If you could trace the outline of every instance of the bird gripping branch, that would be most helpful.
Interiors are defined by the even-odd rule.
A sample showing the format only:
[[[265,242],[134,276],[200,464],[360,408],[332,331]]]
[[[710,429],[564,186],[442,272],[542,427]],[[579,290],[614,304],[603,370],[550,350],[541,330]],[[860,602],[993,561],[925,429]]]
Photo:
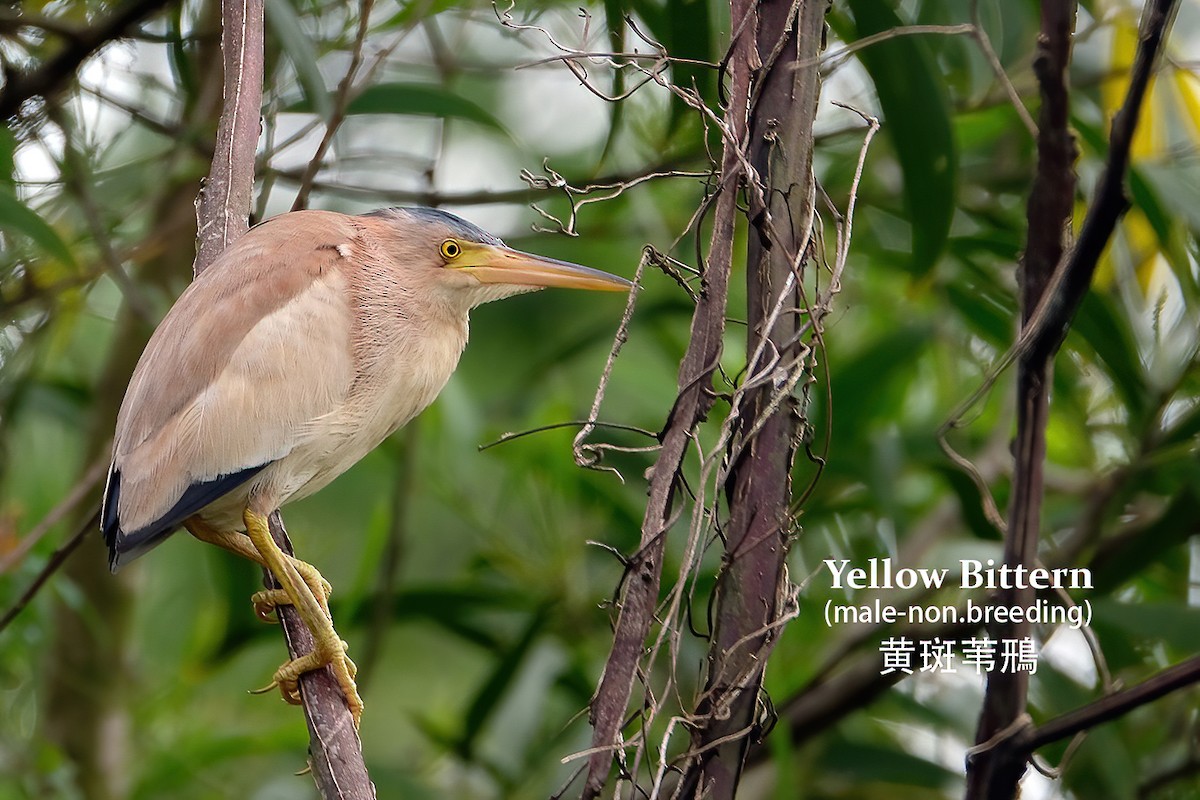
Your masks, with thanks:
[[[118,417],[101,521],[113,571],[154,547],[179,527],[269,569],[283,588],[256,593],[252,599],[259,616],[268,618],[276,605],[293,604],[315,637],[316,650],[279,667],[272,682],[289,702],[299,702],[298,675],[330,665],[357,724],[363,707],[354,682],[355,668],[334,628],[327,603],[331,587],[313,566],[281,552],[269,535],[266,516],[279,507],[323,488],[429,405],[448,381],[466,344],[469,311],[480,304],[549,286],[623,292],[630,282],[601,271],[513,250],[485,231],[447,212],[426,208],[389,208],[358,217],[323,211],[294,211],[262,223],[237,240],[187,288],[154,332],[133,373]]]

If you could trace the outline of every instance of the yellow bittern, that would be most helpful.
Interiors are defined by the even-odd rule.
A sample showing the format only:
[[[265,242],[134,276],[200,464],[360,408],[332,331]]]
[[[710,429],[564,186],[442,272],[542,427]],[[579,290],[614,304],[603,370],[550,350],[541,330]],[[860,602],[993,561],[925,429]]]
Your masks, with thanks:
[[[448,381],[468,340],[468,311],[483,303],[549,286],[626,291],[629,282],[598,270],[515,251],[487,232],[451,214],[428,208],[391,208],[356,217],[318,210],[287,213],[254,227],[232,245],[186,289],[153,334],[134,371],[119,413],[101,521],[113,571],[158,544],[178,527],[268,568],[283,589],[258,593],[252,598],[261,617],[280,604],[293,604],[316,639],[315,652],[284,664],[272,680],[289,702],[299,702],[298,676],[330,664],[357,724],[362,708],[346,646],[334,629],[327,604],[330,587],[313,566],[284,554],[269,536],[267,514],[324,487],[430,404]]]

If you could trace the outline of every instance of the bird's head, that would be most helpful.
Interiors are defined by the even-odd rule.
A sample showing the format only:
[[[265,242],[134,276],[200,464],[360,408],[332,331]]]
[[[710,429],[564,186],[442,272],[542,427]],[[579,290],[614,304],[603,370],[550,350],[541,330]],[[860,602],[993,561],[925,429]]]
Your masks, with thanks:
[[[596,269],[523,252],[508,247],[498,238],[459,217],[438,209],[414,207],[384,209],[365,215],[386,224],[384,242],[394,259],[412,271],[412,277],[425,285],[453,296],[469,308],[509,296],[548,287],[557,287],[607,291],[627,291],[631,286],[630,281]]]

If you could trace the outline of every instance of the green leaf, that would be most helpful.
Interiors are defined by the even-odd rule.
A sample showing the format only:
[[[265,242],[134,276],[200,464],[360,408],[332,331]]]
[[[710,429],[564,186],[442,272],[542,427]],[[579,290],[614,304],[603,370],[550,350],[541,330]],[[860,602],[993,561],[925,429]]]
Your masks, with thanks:
[[[904,195],[912,231],[911,269],[918,277],[927,274],[937,261],[946,244],[956,203],[957,152],[951,125],[951,110],[942,79],[927,45],[919,36],[903,36],[880,42],[862,50],[859,57],[875,84],[884,118],[883,129],[893,142],[904,178]],[[903,23],[886,0],[849,0],[857,29],[856,35],[847,36],[848,31],[838,31],[849,41],[901,27]],[[835,27],[846,27],[845,23],[839,24],[831,17]]]
[[[402,114],[465,119],[494,130],[504,132],[504,127],[496,117],[474,102],[445,88],[431,84],[409,83],[385,83],[370,86],[350,103],[347,110],[348,115],[371,114]]]
[[[609,45],[613,52],[621,52],[623,48],[625,25],[625,8],[622,0],[604,0],[605,20]],[[614,147],[626,105],[624,102],[608,103],[610,118],[609,127],[600,161],[605,162]],[[626,90],[625,71],[619,69],[612,72],[613,80],[611,91],[613,96],[620,96]]]
[[[895,329],[871,342],[859,353],[834,365],[830,380],[833,394],[833,441],[841,442],[839,449],[844,452],[867,445],[876,432],[875,425],[893,418],[906,384],[915,379],[916,370],[912,367],[928,344],[933,331],[929,328],[918,324]]]
[[[416,0],[408,0],[396,14],[377,28],[381,31],[393,30],[408,27],[424,19],[428,19],[456,5],[452,0],[427,0],[423,3]]]
[[[496,131],[505,132],[502,123],[488,111],[467,98],[434,84],[410,83],[385,83],[370,86],[350,102],[346,111],[347,116],[378,114],[410,115],[465,119]],[[302,101],[289,107],[288,111],[310,112],[314,109],[310,103]],[[332,103],[333,93],[325,95],[325,103]]]
[[[297,78],[310,110],[314,110],[324,119],[330,119],[333,107],[317,62],[317,55],[309,34],[304,31],[296,11],[287,0],[266,0],[266,22],[278,40],[297,72]]]
[[[714,47],[711,34],[710,9],[708,0],[667,0],[666,20],[670,27],[668,51],[676,58],[704,61],[711,59]],[[715,86],[716,71],[707,67],[676,62],[672,67],[674,83],[686,88],[695,87],[702,98],[712,107],[716,107]],[[673,97],[669,131],[674,133],[685,116],[693,111],[679,98]]]
[[[1200,293],[1200,286],[1191,268],[1185,237],[1180,234],[1179,227],[1187,225],[1200,229],[1200,215],[1197,211],[1200,194],[1195,187],[1194,172],[1174,164],[1134,164],[1129,167],[1127,179],[1132,206],[1143,213],[1154,232],[1160,248],[1189,299]],[[1107,155],[1108,143],[1104,129],[1078,117],[1072,117],[1072,126],[1086,145],[1098,156]]]
[[[641,0],[634,0],[631,5],[641,26],[675,58],[708,61],[714,58],[714,47],[712,35],[711,8],[708,0],[666,0],[665,4]],[[716,71],[706,66],[674,62],[671,67],[673,83],[685,89],[696,88],[703,99],[712,107],[716,107]],[[668,133],[675,133],[680,123],[692,111],[682,99],[672,96]]]
[[[971,270],[971,275],[966,279],[947,283],[944,288],[948,302],[957,311],[964,322],[975,333],[1000,350],[1006,348],[1013,338],[1013,315],[1015,310],[1012,306],[1011,299],[998,290],[994,283],[986,279],[985,270],[974,268],[974,264],[964,261]]]
[[[545,624],[544,609],[535,614],[517,642],[501,657],[495,668],[475,695],[465,717],[458,749],[466,757],[470,757],[475,741],[492,713],[500,703],[505,693],[517,677],[521,666]]]
[[[1115,536],[1088,566],[1091,571],[1096,595],[1114,592],[1132,578],[1162,559],[1165,552],[1181,545],[1196,532],[1195,521],[1200,514],[1200,499],[1188,488],[1172,499],[1165,510],[1149,525]],[[1199,644],[1194,649],[1200,649]]]
[[[1094,353],[1129,411],[1132,419],[1140,423],[1150,404],[1151,399],[1136,342],[1127,317],[1114,307],[1115,303],[1110,297],[1094,292],[1088,292],[1072,324],[1070,337],[1080,336]]]
[[[1193,653],[1200,649],[1200,609],[1186,606],[1181,603],[1126,603],[1103,599],[1093,600],[1093,627],[1121,631],[1120,639],[1137,642],[1162,640],[1180,653]]]
[[[1001,537],[995,526],[989,521],[983,509],[983,498],[977,485],[962,469],[942,463],[934,463],[929,466],[931,472],[940,476],[957,498],[966,528],[972,535],[982,540],[999,540]]]
[[[843,741],[824,751],[822,769],[852,778],[855,784],[888,784],[939,789],[949,786],[955,779],[955,774],[943,767],[927,760],[904,752],[899,746],[891,747],[865,742]]]
[[[16,146],[16,140],[10,129],[0,126],[0,186],[6,185],[13,186],[14,161]]]
[[[10,233],[15,233],[28,237],[46,253],[66,265],[74,267],[76,263],[72,253],[57,232],[37,214],[8,192],[0,190],[0,229]]]
[[[183,4],[179,4],[167,17],[168,35],[167,48],[171,70],[184,96],[191,96],[195,93],[198,83],[193,63],[188,53],[188,45],[183,34],[184,26],[183,18],[185,14]]]

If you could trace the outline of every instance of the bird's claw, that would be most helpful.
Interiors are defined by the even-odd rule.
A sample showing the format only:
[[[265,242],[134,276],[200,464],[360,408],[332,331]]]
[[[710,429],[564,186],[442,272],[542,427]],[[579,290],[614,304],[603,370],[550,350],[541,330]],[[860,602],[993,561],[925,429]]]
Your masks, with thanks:
[[[291,604],[291,600],[283,589],[269,589],[254,593],[251,598],[256,616],[263,622],[269,624],[278,624],[279,620],[275,612],[278,606]]]
[[[285,663],[276,672],[270,684],[251,693],[262,694],[278,688],[284,701],[297,706],[302,702],[299,687],[299,677],[304,673],[329,666],[346,700],[357,730],[364,707],[355,682],[357,667],[347,654],[348,644],[340,639],[332,639],[336,644],[330,647],[323,647],[320,641],[314,651]]]
[[[285,605],[292,605],[292,600],[284,589],[265,589],[252,595],[251,600],[256,616],[262,621],[268,624],[278,624],[277,607]],[[328,600],[332,593],[332,586],[316,569],[306,562],[293,558],[293,564],[324,611],[327,617],[331,617],[328,606]]]
[[[250,694],[257,695],[266,694],[277,688],[278,688],[284,701],[292,705],[302,705],[302,699],[299,690],[298,680],[293,679],[289,681],[280,679],[277,672],[276,677],[267,685],[257,689],[249,690]]]

